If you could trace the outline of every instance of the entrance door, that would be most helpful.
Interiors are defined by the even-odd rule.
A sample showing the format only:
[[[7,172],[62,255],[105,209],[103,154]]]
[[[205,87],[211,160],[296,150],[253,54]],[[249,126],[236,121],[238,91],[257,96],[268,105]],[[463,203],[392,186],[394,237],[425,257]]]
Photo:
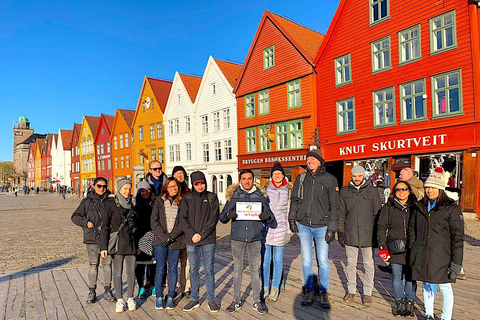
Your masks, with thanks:
[[[212,178],[212,192],[216,194],[217,194],[217,177],[214,175]]]
[[[465,151],[463,158],[463,170],[461,178],[461,190],[462,194],[461,199],[461,207],[463,211],[475,212],[477,208],[476,207],[477,195],[478,197],[477,190],[477,174],[471,174],[477,172],[478,172],[478,152]]]

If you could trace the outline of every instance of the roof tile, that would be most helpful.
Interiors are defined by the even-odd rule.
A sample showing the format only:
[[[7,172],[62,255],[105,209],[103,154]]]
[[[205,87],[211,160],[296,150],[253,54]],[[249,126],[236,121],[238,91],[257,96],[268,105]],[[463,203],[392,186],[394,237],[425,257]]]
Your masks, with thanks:
[[[242,65],[240,64],[214,59],[216,63],[232,87],[235,87],[235,85],[239,75],[242,68]]]
[[[190,97],[192,103],[194,103],[201,83],[202,78],[201,77],[193,76],[189,75],[179,74],[182,81]]]
[[[160,107],[160,108],[163,114],[164,113],[172,85],[173,84],[171,81],[163,80],[152,78],[147,77],[147,78],[155,96],[156,102]]]
[[[71,145],[73,133],[73,130],[69,130],[61,129],[60,131],[61,139],[62,137],[63,150],[69,150],[71,149]]]
[[[118,110],[121,114],[124,119],[129,127],[131,128],[133,123],[133,120],[135,116],[135,110],[119,109]]]

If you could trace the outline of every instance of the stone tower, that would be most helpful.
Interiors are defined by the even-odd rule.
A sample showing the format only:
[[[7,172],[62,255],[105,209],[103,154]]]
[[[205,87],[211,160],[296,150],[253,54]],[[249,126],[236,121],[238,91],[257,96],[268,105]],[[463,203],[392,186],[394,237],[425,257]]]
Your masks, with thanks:
[[[29,143],[24,143],[34,134],[34,130],[30,128],[30,122],[26,116],[22,115],[18,120],[17,125],[13,127],[14,138],[13,151],[13,158],[14,168],[17,175],[22,175],[23,172],[27,172],[27,160],[29,149]]]

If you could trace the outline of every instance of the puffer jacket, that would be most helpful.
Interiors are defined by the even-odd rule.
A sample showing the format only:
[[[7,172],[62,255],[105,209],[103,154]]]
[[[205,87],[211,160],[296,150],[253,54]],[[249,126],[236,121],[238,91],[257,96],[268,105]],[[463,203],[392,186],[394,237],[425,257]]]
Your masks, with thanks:
[[[339,189],[337,180],[334,176],[326,172],[324,166],[319,166],[314,174],[308,169],[303,184],[303,190],[301,190],[299,198],[300,179],[300,175],[296,178],[292,194],[290,210],[289,215],[289,219],[295,220],[304,225],[309,226],[328,226],[328,231],[336,232],[338,223],[338,209],[339,205],[338,194]]]
[[[456,281],[448,279],[447,270],[451,262],[461,266],[463,261],[464,222],[462,212],[453,200],[449,199],[448,203],[443,206],[436,205],[428,212],[424,205],[423,200],[418,202],[413,206],[407,234],[408,236],[408,244],[410,248],[410,259],[409,263],[412,268],[412,280],[423,281],[439,284],[444,283],[451,283]]]
[[[171,232],[168,234],[167,229],[166,212],[165,205],[170,206],[178,211],[178,206],[174,203],[169,200],[162,197],[158,199],[155,203],[152,214],[151,218],[151,222],[152,228],[154,232],[153,246],[159,246],[161,242],[166,240],[170,237],[176,241],[169,246],[170,249],[181,249],[185,248],[185,240],[184,233],[181,228],[179,223],[180,221],[178,212],[175,221],[174,226]]]
[[[91,192],[87,194],[87,198],[83,199],[80,204],[74,212],[71,217],[72,222],[83,228],[84,237],[83,242],[85,244],[100,244],[100,231],[105,210],[105,203],[114,200],[109,196],[111,192],[107,191],[103,196],[99,196],[96,192]],[[87,228],[87,222],[92,222],[94,226],[93,228]]]
[[[245,191],[237,184],[233,184],[227,189],[226,196],[227,203],[226,204],[220,215],[220,221],[225,224],[230,220],[225,216],[231,211],[235,211],[237,202],[262,202],[262,212],[267,212],[270,216],[269,220],[266,221],[267,226],[274,227],[275,221],[275,217],[270,208],[267,194],[262,190],[255,187],[254,191],[250,193]],[[263,233],[265,226],[263,222],[259,220],[254,221],[252,220],[239,220],[233,219],[231,225],[231,240],[238,241],[247,242],[249,243],[262,240]]]
[[[372,186],[370,181],[366,181],[357,189],[352,181],[347,186],[341,189],[339,202],[340,204],[338,218],[338,232],[343,232],[345,236],[346,245],[357,247],[372,247],[372,240],[374,236],[374,226],[375,218],[381,207],[381,202],[379,194],[376,188]]]
[[[266,191],[270,201],[270,208],[274,215],[276,220],[277,224],[276,228],[268,228],[266,239],[266,244],[273,246],[285,246],[285,234],[291,234],[288,222],[288,216],[290,204],[289,198],[294,185],[289,181],[286,185],[276,188],[273,183],[269,183],[266,189]]]

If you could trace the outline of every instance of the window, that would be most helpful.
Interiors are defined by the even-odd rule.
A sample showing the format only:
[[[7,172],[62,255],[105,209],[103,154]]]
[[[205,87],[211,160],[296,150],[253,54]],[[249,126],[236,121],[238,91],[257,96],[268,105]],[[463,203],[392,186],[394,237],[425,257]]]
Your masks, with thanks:
[[[160,162],[161,163],[165,162],[164,161],[164,150],[163,148],[159,148],[158,151],[158,159]]]
[[[145,157],[143,155],[144,151],[142,148],[140,151],[140,164],[143,165],[145,161]]]
[[[294,108],[301,107],[301,96],[300,83],[300,79],[297,79],[287,84],[288,92],[288,107],[290,108]]]
[[[335,59],[336,81],[336,85],[340,85],[349,83],[352,81],[351,78],[351,65],[350,54],[348,54],[343,56],[336,59]]]
[[[118,169],[118,157],[115,157],[114,159],[114,163],[115,169]]]
[[[151,160],[156,160],[156,149],[151,149]]]
[[[104,144],[102,144],[104,143],[100,144],[100,154],[104,154],[105,153],[104,150]]]
[[[160,122],[156,124],[157,136],[158,139],[162,139],[163,137],[163,133],[162,122],[161,124]]]
[[[172,135],[174,134],[174,125],[173,120],[170,120],[169,123],[169,134]]]
[[[390,37],[386,37],[371,44],[372,58],[372,72],[382,71],[391,68],[390,45]]]
[[[107,162],[107,169],[110,170],[111,170],[111,159],[108,159]]]
[[[224,142],[224,146],[225,160],[232,160],[233,156],[232,155],[232,140],[225,140]]]
[[[170,145],[169,148],[169,154],[170,162],[174,162],[175,160],[174,146],[172,145]]]
[[[302,120],[295,120],[292,121],[281,123],[276,124],[277,146],[278,151],[279,150],[303,148],[303,139]]]
[[[212,92],[215,96],[216,92],[216,86],[214,82],[212,85]]]
[[[87,136],[88,136],[88,130],[86,126],[84,129],[84,135]]]
[[[394,108],[395,104],[394,99],[394,87],[373,92],[373,97],[374,119],[374,126],[383,126],[393,124],[395,123],[395,112]]]
[[[430,35],[431,51],[432,53],[447,50],[456,47],[457,41],[456,36],[455,15],[455,11],[451,11],[440,16],[430,19]]]
[[[174,120],[175,122],[175,132],[177,135],[180,131],[179,119],[178,118]]]
[[[97,151],[97,154],[100,155],[100,146],[101,145],[97,144],[97,149],[96,147]]]
[[[120,149],[124,148],[124,145],[123,134],[120,134],[119,137],[119,143]]]
[[[370,0],[370,24],[374,23],[387,19],[389,16],[389,7],[388,0]]]
[[[214,143],[215,161],[221,161],[222,159],[221,145],[221,141],[217,141],[215,142]]]
[[[139,141],[143,141],[144,140],[143,131],[143,126],[140,126],[138,127],[139,131]]]
[[[401,112],[401,122],[412,120],[416,120],[423,119],[426,117],[426,104],[423,96],[425,93],[425,81],[423,80],[419,80],[405,84],[400,85]]]
[[[445,115],[450,115],[461,114],[463,110],[461,95],[461,74],[459,70],[435,76],[432,77],[433,105],[433,117]]]
[[[128,155],[126,155],[126,164],[125,162],[126,168],[130,168],[130,156]]]
[[[185,117],[185,128],[186,128],[185,132],[191,132],[191,120],[189,116]]]
[[[263,90],[265,91],[261,91],[258,93],[259,105],[259,113],[260,115],[269,113],[269,90]]]
[[[177,161],[181,161],[180,154],[180,145],[178,144],[176,145],[175,146],[175,160]]]
[[[125,147],[128,148],[129,146],[129,133],[125,133]]]
[[[111,143],[109,142],[107,142],[107,153],[111,153]]]
[[[155,126],[154,124],[150,124],[150,140],[155,140]]]
[[[246,136],[247,148],[247,152],[256,152],[256,129],[254,128],[249,128],[251,129],[246,129]]]
[[[338,115],[337,126],[337,133],[344,133],[353,132],[355,129],[354,98],[351,98],[337,102],[337,111]]]
[[[125,166],[124,156],[121,156],[120,159],[120,166],[122,169],[126,167]]]
[[[181,103],[181,96],[179,93],[177,96],[177,104],[180,105]]]
[[[118,138],[115,134],[114,139],[114,150],[117,150],[118,148]]]
[[[210,144],[207,143],[203,144],[203,162],[209,162],[209,145]]]
[[[253,94],[249,95],[248,94],[245,98],[245,103],[246,111],[245,116],[246,118],[250,118],[255,116],[255,95]]]
[[[187,161],[191,161],[192,159],[192,144],[190,143],[186,143],[186,153]]]
[[[223,121],[224,129],[229,129],[230,127],[230,109],[228,108],[223,110]]]
[[[421,58],[420,35],[420,25],[418,25],[403,31],[399,32],[399,47],[400,53],[399,62],[402,63],[413,61]]]
[[[275,59],[274,58],[274,46],[271,46],[263,50],[263,52],[264,58],[263,56],[264,62],[264,70],[271,68],[274,66]]]
[[[271,149],[271,143],[267,135],[266,131],[270,129],[270,126],[261,126],[263,127],[259,127],[259,133],[260,147],[260,151],[270,151]]]
[[[220,112],[218,111],[214,112],[213,113],[213,121],[214,131],[220,131]]]
[[[203,117],[202,115],[202,133],[204,134],[208,133],[208,115],[204,115]]]

